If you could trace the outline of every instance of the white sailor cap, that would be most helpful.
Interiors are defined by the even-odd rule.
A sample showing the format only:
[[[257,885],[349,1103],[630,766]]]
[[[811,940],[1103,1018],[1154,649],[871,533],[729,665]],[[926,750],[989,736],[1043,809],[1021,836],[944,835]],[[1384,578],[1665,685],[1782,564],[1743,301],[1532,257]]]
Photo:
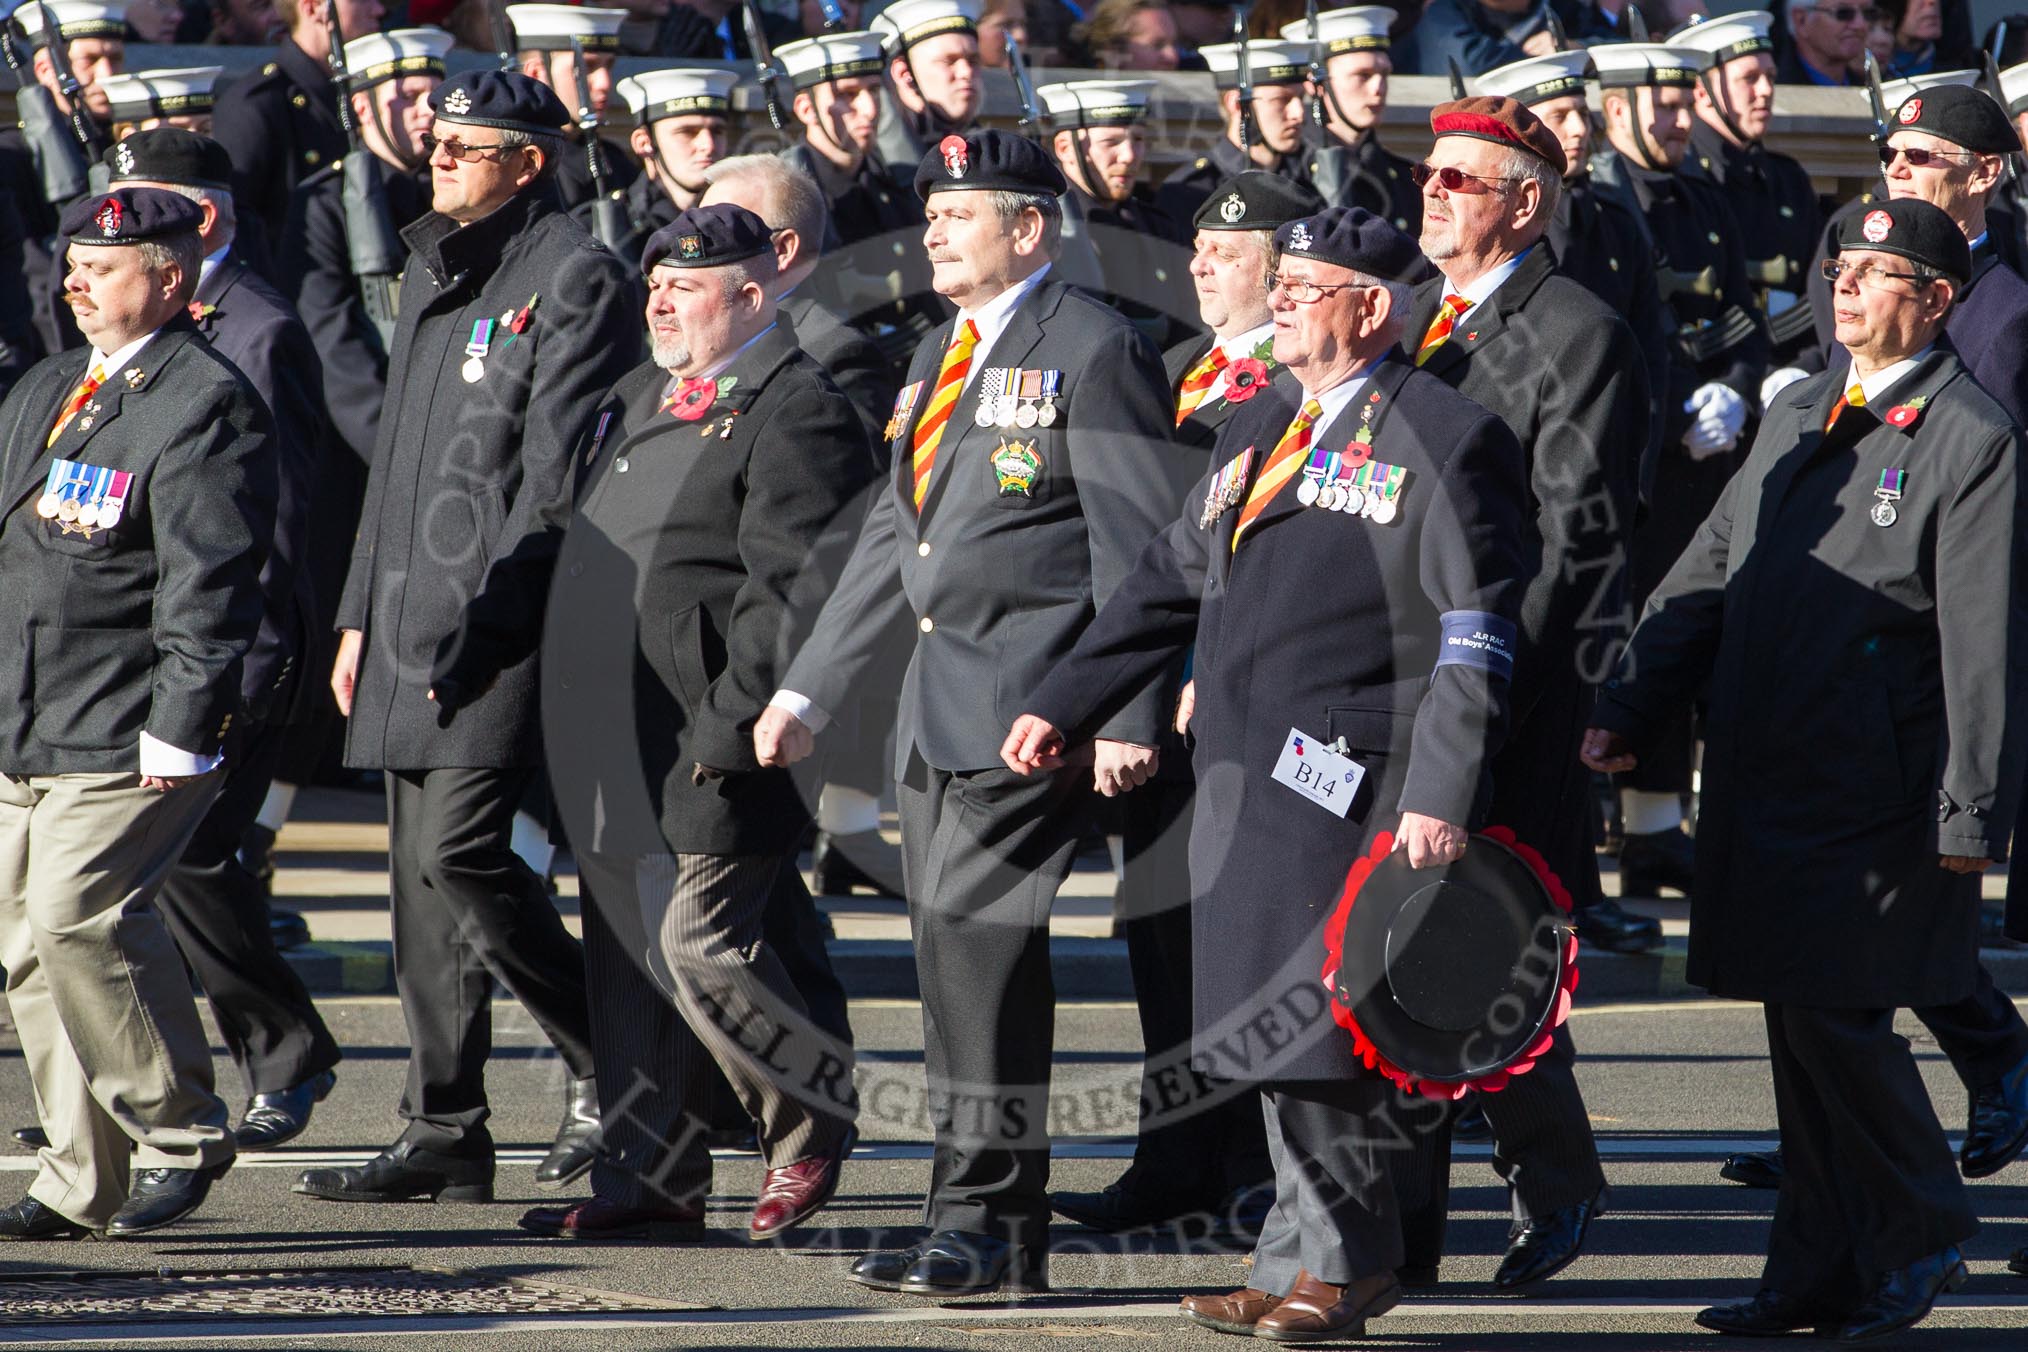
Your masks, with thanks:
[[[344,51],[351,89],[362,89],[387,80],[414,75],[446,77],[446,57],[455,40],[448,32],[436,27],[412,27],[368,34],[345,42]]]
[[[1306,43],[1267,41],[1251,41],[1246,45],[1252,85],[1256,87],[1302,83],[1307,77],[1310,53]],[[1238,75],[1240,46],[1233,43],[1209,45],[1199,49],[1219,89],[1237,88],[1240,83]]]
[[[927,38],[954,31],[976,34],[982,7],[978,0],[894,0],[871,20],[871,30],[880,35],[889,58],[900,55]]]
[[[1580,48],[1526,59],[1489,70],[1475,77],[1473,82],[1479,94],[1492,97],[1510,97],[1527,106],[1574,94],[1582,95],[1591,70],[1591,51]]]
[[[510,4],[505,7],[505,13],[513,29],[517,50],[570,50],[574,37],[586,51],[618,52],[620,27],[629,14],[623,9],[591,8],[565,4]]]
[[[1085,80],[1041,86],[1035,91],[1053,125],[1060,129],[1079,127],[1125,126],[1141,122],[1147,113],[1149,98],[1157,83],[1152,80]]]
[[[44,40],[43,26],[45,6],[63,38],[69,40],[91,37],[124,38],[127,32],[125,0],[46,0],[43,5],[24,0],[15,8],[13,16],[33,45],[40,46]]]
[[[2021,63],[1998,73],[2004,103],[2011,116],[2028,110],[2028,63]]]
[[[1980,77],[1980,71],[1968,69],[1929,73],[1883,81],[1880,87],[1884,107],[1892,113],[1908,98],[1929,89],[1944,86],[1960,86],[1969,87],[1975,85]]]
[[[1706,54],[1695,48],[1659,43],[1607,43],[1591,47],[1590,53],[1602,89],[1646,87],[1693,86],[1706,62]]]
[[[1705,68],[1719,67],[1736,58],[1775,51],[1771,31],[1774,15],[1766,10],[1751,10],[1702,19],[1694,19],[1669,38],[1671,45],[1694,50],[1702,54]]]
[[[1397,14],[1392,7],[1380,5],[1364,5],[1326,11],[1318,15],[1318,38],[1327,56],[1356,51],[1386,51],[1390,46],[1389,29]],[[1306,18],[1283,26],[1280,31],[1281,39],[1306,45],[1310,42],[1309,22]]]
[[[116,122],[131,122],[158,117],[199,115],[211,112],[215,104],[214,82],[224,72],[221,66],[144,71],[109,77],[100,82],[100,88],[111,104],[111,119]]]
[[[830,32],[774,48],[775,59],[796,89],[804,89],[833,80],[878,75],[886,65],[881,34],[871,31]]]
[[[678,67],[643,72],[619,81],[615,89],[644,127],[666,118],[682,115],[724,115],[730,110],[730,93],[738,78],[737,72],[717,68],[695,67]]]

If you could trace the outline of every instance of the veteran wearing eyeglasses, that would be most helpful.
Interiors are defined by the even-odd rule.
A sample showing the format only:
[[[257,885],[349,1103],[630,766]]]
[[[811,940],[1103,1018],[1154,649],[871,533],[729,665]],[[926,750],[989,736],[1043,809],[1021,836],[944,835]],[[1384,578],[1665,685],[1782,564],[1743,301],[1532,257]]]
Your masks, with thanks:
[[[1680,560],[1660,583],[1584,737],[1583,758],[1596,771],[1629,770],[1671,713],[1708,690],[1709,709],[1687,976],[1717,997],[1763,1002],[1786,1172],[1759,1291],[1750,1301],[1703,1310],[1700,1325],[1742,1336],[1830,1328],[1846,1343],[1886,1336],[1923,1319],[1938,1296],[1966,1280],[1959,1245],[1977,1229],[1962,1178],[1894,1011],[1962,1001],[1976,990],[1979,875],[2005,855],[2022,783],[2024,730],[2016,672],[2028,654],[2021,597],[2021,433],[1943,339],[1945,317],[1974,269],[1967,241],[1951,215],[1906,197],[1846,218],[1833,260],[1835,336],[1847,356],[1774,398],[1744,463]]]
[[[559,207],[552,180],[568,115],[552,91],[522,73],[485,70],[456,77],[437,89],[428,147],[433,210],[401,232],[411,249],[367,498],[336,625],[342,636],[331,680],[339,709],[348,716],[346,764],[387,772],[396,978],[413,1047],[400,1113],[407,1125],[398,1144],[363,1166],[308,1170],[296,1191],[344,1201],[393,1201],[415,1196],[490,1197],[494,1170],[483,1070],[489,1051],[488,1003],[493,982],[516,995],[557,1048],[571,1075],[565,1127],[537,1179],[556,1182],[589,1168],[597,1111],[581,949],[562,924],[542,880],[509,847],[514,808],[541,765],[537,654],[549,578],[571,498],[571,446],[612,385],[641,360],[643,344],[633,282],[623,265]]]

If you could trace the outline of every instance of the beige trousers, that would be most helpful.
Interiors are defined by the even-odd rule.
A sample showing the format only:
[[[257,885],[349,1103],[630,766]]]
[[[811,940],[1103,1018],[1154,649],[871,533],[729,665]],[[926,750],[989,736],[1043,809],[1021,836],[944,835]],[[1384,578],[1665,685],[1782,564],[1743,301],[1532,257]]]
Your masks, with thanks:
[[[213,1166],[234,1155],[225,1105],[214,1093],[210,1053],[182,960],[151,902],[217,792],[221,771],[164,791],[142,788],[137,774],[72,774],[22,777],[0,774],[0,963],[6,969],[6,996],[32,1080],[39,1120],[50,1139],[28,1194],[76,1223],[102,1229],[128,1197],[129,1168],[188,1168]]]

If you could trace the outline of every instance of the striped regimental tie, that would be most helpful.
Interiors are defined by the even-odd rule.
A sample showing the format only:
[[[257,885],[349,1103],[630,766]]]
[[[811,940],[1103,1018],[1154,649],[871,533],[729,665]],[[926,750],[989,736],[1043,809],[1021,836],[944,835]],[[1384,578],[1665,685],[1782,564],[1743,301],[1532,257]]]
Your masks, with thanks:
[[[1229,363],[1221,344],[1215,344],[1210,352],[1189,370],[1181,384],[1177,404],[1176,423],[1179,427],[1204,401]]]
[[[979,337],[976,323],[968,320],[954,336],[945,354],[931,397],[914,432],[912,443],[913,502],[919,514],[925,500],[937,449],[963,387]]]
[[[1849,407],[1864,407],[1866,401],[1862,386],[1855,381],[1844,393],[1831,410],[1827,418],[1824,429],[1826,433],[1830,431],[1844,410]]]
[[[1415,361],[1418,366],[1425,364],[1434,351],[1447,340],[1457,321],[1471,306],[1471,302],[1462,296],[1453,294],[1444,296],[1440,309],[1433,320],[1416,353]]]
[[[95,364],[66,401],[46,441],[46,447],[51,446],[104,382],[105,372]]]
[[[1242,536],[1302,465],[1311,445],[1312,429],[1322,413],[1320,402],[1313,399],[1306,401],[1272,452],[1252,486],[1234,528],[1231,547],[1235,551]]]

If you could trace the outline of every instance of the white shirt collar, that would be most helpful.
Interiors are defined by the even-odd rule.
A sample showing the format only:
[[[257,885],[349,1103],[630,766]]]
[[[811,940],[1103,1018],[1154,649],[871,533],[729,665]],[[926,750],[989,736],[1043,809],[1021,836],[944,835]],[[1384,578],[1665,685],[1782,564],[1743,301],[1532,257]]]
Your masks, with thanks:
[[[1271,341],[1274,322],[1270,321],[1229,338],[1216,340],[1215,346],[1226,358],[1228,363],[1248,356],[1265,341]],[[1205,398],[1206,404],[1224,397],[1230,371],[1229,365],[1219,371]]]
[[[1452,285],[1449,278],[1445,277],[1445,295],[1461,295],[1471,304],[1464,313],[1468,314],[1486,301],[1518,268],[1535,246],[1531,246],[1513,258],[1497,266],[1483,274],[1466,287],[1458,288]]]
[[[94,346],[91,365],[96,366],[105,373],[105,378],[110,381],[118,371],[132,361],[142,349],[156,335],[152,332],[110,354],[101,354]]]
[[[1302,396],[1305,401],[1313,399],[1321,406],[1322,414],[1314,425],[1318,432],[1333,425],[1362,392],[1384,357],[1374,359],[1345,380],[1321,394],[1313,394],[1305,389]]]
[[[1930,352],[1933,348],[1926,348],[1914,355],[1866,377],[1858,379],[1867,406],[1871,406],[1898,382],[1911,373],[1914,369]],[[1842,388],[1848,391],[1855,377],[1854,368],[1849,366]]]
[[[215,271],[226,259],[232,245],[228,242],[202,260],[200,267],[200,288]]]
[[[1015,310],[1040,284],[1050,271],[1050,264],[1046,263],[1033,274],[1004,291],[975,311],[960,310],[951,332],[956,334],[968,320],[977,327],[979,338],[974,350],[981,359],[988,354],[1009,323]]]

